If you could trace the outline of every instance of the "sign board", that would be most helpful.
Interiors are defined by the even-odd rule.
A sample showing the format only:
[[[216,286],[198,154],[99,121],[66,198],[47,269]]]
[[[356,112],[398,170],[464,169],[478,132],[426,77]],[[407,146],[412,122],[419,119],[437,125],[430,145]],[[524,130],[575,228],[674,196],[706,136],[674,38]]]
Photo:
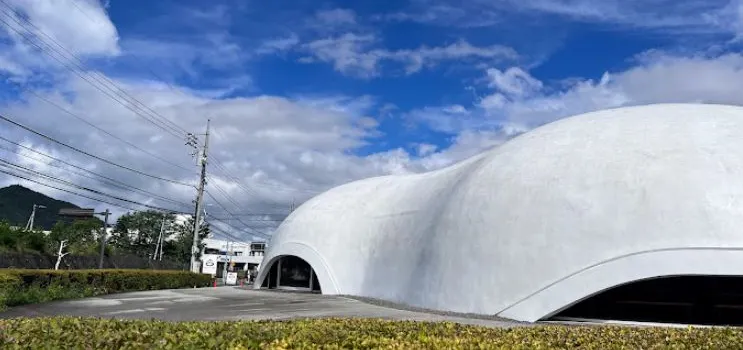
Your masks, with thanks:
[[[216,275],[217,273],[217,261],[213,258],[211,257],[207,257],[203,263],[202,273],[205,274]]]
[[[237,273],[235,272],[228,272],[226,276],[226,281],[224,282],[228,285],[236,285],[237,283]]]
[[[59,210],[59,216],[76,217],[93,217],[95,213],[95,210],[91,208],[64,208]]]

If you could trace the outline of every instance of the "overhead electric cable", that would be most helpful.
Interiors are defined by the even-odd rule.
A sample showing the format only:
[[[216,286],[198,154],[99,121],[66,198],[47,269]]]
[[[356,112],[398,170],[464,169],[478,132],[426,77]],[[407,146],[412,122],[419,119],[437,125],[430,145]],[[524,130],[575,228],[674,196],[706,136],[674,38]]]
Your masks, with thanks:
[[[145,190],[97,173],[76,165],[28,147],[0,136],[0,140],[4,141],[26,150],[40,155],[56,162],[59,162],[73,168],[80,170],[79,173],[52,163],[43,163],[46,165],[65,170],[74,174],[94,180],[122,189],[137,191],[161,200],[166,201],[185,206],[190,206],[190,204],[160,195],[150,191]],[[17,151],[11,148],[0,146],[0,148],[26,158],[34,160],[38,162],[42,162],[42,160],[35,158]],[[84,174],[85,173],[92,174],[92,176]]]
[[[151,209],[174,212],[173,210],[151,205],[128,199],[97,190],[91,189],[87,187],[78,185],[69,181],[65,180],[27,168],[13,163],[3,159],[0,159],[0,166],[20,169],[24,172],[50,179],[50,180],[73,187],[120,201],[138,205]]]
[[[137,210],[127,206],[102,199],[93,197],[78,193],[77,192],[47,184],[37,180],[32,179],[28,177],[0,169],[0,173],[2,173],[11,176],[34,183],[42,186],[61,191],[72,194],[79,197],[88,199],[104,203],[120,208],[132,211],[137,211]]]
[[[96,129],[104,134],[146,154],[162,162],[173,166],[183,170],[190,171],[194,170],[177,164],[155,154],[146,150],[107,131],[99,127],[93,123],[58,104],[32,90],[19,85],[20,88],[27,92],[32,94],[43,101],[59,109],[65,113],[71,116]]]
[[[71,53],[50,36],[45,33],[28,20],[23,18],[24,21],[35,28],[42,34],[54,42],[71,56],[77,60],[80,64],[74,64],[79,70],[72,68],[61,59],[49,53],[48,49],[52,50],[58,55],[69,61],[62,53],[44,41],[40,40],[46,47],[46,49],[34,41],[33,38],[26,35],[17,29],[5,20],[0,17],[0,22],[4,23],[8,28],[20,35],[31,44],[58,62],[97,89],[120,104],[159,128],[180,139],[186,136],[189,133],[184,129],[160,115],[126,92],[108,78],[96,73],[89,75],[100,84],[108,88],[111,92],[105,91],[99,86],[95,84],[79,71],[85,70],[81,60]],[[4,14],[22,27],[25,27],[15,16],[3,10]],[[149,117],[143,115],[131,107],[133,106],[148,113]],[[117,98],[111,95],[111,93],[123,98],[132,106],[130,106]],[[14,9],[3,0],[0,0],[5,6],[12,10]],[[115,91],[109,85],[113,85],[119,92]],[[98,76],[100,76],[108,82],[103,82]],[[25,29],[30,33],[29,29]],[[126,100],[127,96],[130,100]]]
[[[226,212],[229,214],[230,212],[224,205],[213,196],[210,192],[206,192],[207,195],[218,205]],[[266,234],[260,233],[253,230],[249,225],[245,223],[240,221],[240,219],[237,219],[237,221],[244,225],[244,229],[249,231],[249,233],[254,234],[258,234],[262,235],[267,236]],[[223,224],[227,225],[231,227],[233,226],[223,222]]]
[[[194,186],[180,181],[169,179],[146,173],[142,171],[118,164],[80,149],[57,140],[53,138],[12,120],[8,118],[4,115],[0,114],[0,119],[39,136],[53,142],[77,152],[111,165],[151,178],[184,186],[192,187]]]

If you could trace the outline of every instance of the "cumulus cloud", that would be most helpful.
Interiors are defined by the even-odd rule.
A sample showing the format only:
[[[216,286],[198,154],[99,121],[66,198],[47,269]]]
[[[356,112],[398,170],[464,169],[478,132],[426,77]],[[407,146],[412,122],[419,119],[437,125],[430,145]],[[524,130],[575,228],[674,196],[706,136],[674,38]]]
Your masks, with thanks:
[[[502,71],[496,68],[491,68],[486,71],[489,81],[489,87],[494,88],[500,92],[514,96],[524,96],[540,90],[543,86],[542,82],[534,78],[522,69],[518,67],[511,67],[504,71]]]
[[[214,87],[189,88],[172,82],[166,83],[136,76],[84,70],[83,77],[107,79],[153,110],[149,112],[120,92],[116,94],[129,108],[121,105],[78,76],[56,65],[53,60],[34,51],[25,38],[6,32],[9,45],[0,54],[0,70],[11,79],[27,79],[42,70],[51,77],[44,84],[28,85],[18,98],[5,103],[4,113],[13,119],[67,143],[120,164],[188,184],[195,184],[199,171],[180,131],[174,136],[129,110],[164,119],[190,133],[203,133],[207,117],[212,121],[209,172],[208,196],[207,213],[226,217],[222,204],[230,211],[245,213],[286,213],[293,201],[299,203],[324,190],[346,182],[377,175],[415,173],[441,168],[500,144],[532,128],[566,116],[609,107],[660,102],[697,102],[743,104],[743,54],[686,56],[659,52],[640,56],[632,68],[588,79],[575,78],[557,82],[540,80],[523,67],[507,67],[519,57],[511,48],[500,46],[475,46],[464,40],[442,45],[395,50],[385,49],[376,34],[328,34],[303,44],[296,35],[268,39],[250,53],[267,54],[294,50],[306,54],[305,62],[326,62],[345,75],[376,77],[389,65],[397,65],[407,75],[448,62],[468,62],[481,69],[489,92],[473,103],[461,102],[406,111],[372,96],[321,95],[285,96],[263,95],[225,98],[234,84],[249,84],[251,78],[240,70],[246,54],[229,36],[211,35],[200,38],[216,50],[195,50],[192,44],[158,38],[139,41],[130,38],[119,45],[118,34],[99,3],[90,0],[75,2],[96,21],[75,18],[84,14],[73,7],[54,10],[67,15],[68,23],[46,18],[57,2],[12,0],[17,12],[60,36],[54,38],[83,56],[121,58],[128,53],[146,52],[145,63],[168,62],[193,75],[199,75],[196,64],[230,72],[235,82],[210,79]],[[152,179],[95,160],[5,124],[0,129],[0,136],[144,190],[139,192],[111,185],[11,144],[0,142],[3,159],[81,185],[149,204],[191,212],[195,188]],[[371,154],[358,154],[357,149],[379,141],[384,132],[379,123],[392,114],[402,116],[450,137],[446,141],[413,144],[409,149],[395,148]],[[585,2],[563,2],[574,9],[550,8],[546,0],[527,5],[530,9],[590,20],[592,4]],[[0,186],[18,182],[51,195],[102,210],[109,206],[8,177],[0,177]],[[314,20],[345,26],[359,26],[360,19],[348,10],[333,10],[316,14]],[[616,13],[603,14],[603,20],[630,23],[626,2],[621,2]],[[708,17],[697,19],[721,27],[735,24],[733,15],[713,17],[713,10]],[[86,125],[59,106],[110,133],[113,137]],[[275,222],[252,228],[269,233]],[[250,234],[238,229],[232,234],[249,238]],[[131,147],[117,137],[148,152]]]
[[[356,15],[354,11],[346,9],[339,9],[325,10],[316,12],[316,19],[319,25],[328,25],[332,26],[347,25],[351,25],[356,24]]]
[[[534,18],[547,16],[553,18],[631,28],[638,28],[682,35],[697,34],[728,34],[739,35],[741,31],[741,0],[700,0],[686,1],[682,4],[671,0],[543,0],[526,1],[508,0],[503,1],[469,0],[462,2],[456,2],[448,0],[413,0],[405,11],[378,16],[383,19],[398,21],[412,21],[431,24],[466,27],[499,25],[514,18],[533,18],[529,25],[538,26],[542,22]]]
[[[599,79],[572,79],[568,88],[555,91],[544,89],[538,90],[533,95],[504,97],[502,88],[484,98],[481,106],[489,116],[532,125],[537,125],[567,116],[605,108],[656,103],[693,102],[700,103],[743,104],[743,95],[737,93],[743,86],[743,57],[739,54],[727,54],[715,57],[695,56],[688,57],[658,54],[636,66],[621,72],[611,73],[607,72]],[[489,101],[494,98],[501,99],[503,103],[490,105]],[[536,79],[528,75],[527,79]]]
[[[108,17],[101,3],[96,0],[89,0],[75,1],[72,7],[68,2],[52,1],[40,1],[8,0],[0,7],[6,20],[16,29],[27,20],[38,30],[34,35],[48,35],[63,46],[76,54],[85,55],[99,55],[110,56],[119,54],[120,50],[117,43],[119,39],[117,30]]]
[[[376,47],[380,39],[371,34],[359,35],[350,32],[340,36],[316,40],[305,44],[304,48],[311,56],[303,61],[308,62],[317,61],[331,63],[337,71],[345,74],[367,78],[380,75],[380,64],[385,61],[401,63],[405,66],[405,74],[412,74],[420,71],[424,68],[431,68],[445,61],[483,60],[487,62],[493,62],[513,60],[518,59],[518,54],[511,48],[499,45],[493,45],[485,47],[474,46],[463,39],[450,44],[436,47],[424,46],[414,49],[390,50]]]
[[[114,57],[120,54],[118,31],[109,19],[105,11],[97,1],[78,1],[74,7],[67,3],[52,1],[32,1],[10,0],[0,4],[0,20],[3,24],[0,30],[0,49],[0,74],[5,74],[13,82],[26,82],[40,71],[65,69],[59,61],[45,58],[48,53],[62,58],[75,56],[80,59],[107,57]]]
[[[541,81],[521,68],[515,67],[503,70],[492,68],[485,70],[491,92],[480,98],[473,106],[451,105],[418,109],[405,114],[408,119],[433,130],[454,135],[461,135],[476,130],[490,132],[484,135],[499,141],[504,135],[517,135],[533,128],[565,117],[602,109],[657,103],[707,103],[743,105],[743,94],[737,93],[743,89],[743,54],[727,54],[716,56],[682,56],[657,52],[642,56],[637,65],[622,71],[605,73],[597,79],[571,78],[561,82],[550,84]]]
[[[293,33],[288,36],[279,38],[271,39],[263,42],[260,46],[256,51],[256,53],[261,54],[270,54],[278,52],[283,52],[291,49],[296,46],[300,42],[299,37]]]

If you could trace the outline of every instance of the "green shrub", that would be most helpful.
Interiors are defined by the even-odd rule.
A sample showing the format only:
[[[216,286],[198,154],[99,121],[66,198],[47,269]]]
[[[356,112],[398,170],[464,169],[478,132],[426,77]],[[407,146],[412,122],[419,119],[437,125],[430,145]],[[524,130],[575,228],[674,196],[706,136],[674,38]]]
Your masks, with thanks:
[[[743,349],[743,330],[731,328],[656,328],[547,326],[506,329],[499,329],[444,323],[401,322],[365,319],[342,319],[241,322],[192,322],[174,323],[159,321],[98,319],[88,318],[36,318],[0,320],[0,349],[49,349],[53,348],[76,349],[153,349],[157,348],[198,349],[351,349],[365,349],[378,348],[401,349],[623,349]]]
[[[0,273],[0,311],[5,307],[6,303],[12,292],[16,291],[20,287],[21,283],[21,279],[16,276],[5,274]]]
[[[198,287],[205,287],[211,284],[211,276],[181,271],[131,270],[38,270],[8,269],[0,271],[0,307],[45,302],[55,300],[86,297],[121,292]]]

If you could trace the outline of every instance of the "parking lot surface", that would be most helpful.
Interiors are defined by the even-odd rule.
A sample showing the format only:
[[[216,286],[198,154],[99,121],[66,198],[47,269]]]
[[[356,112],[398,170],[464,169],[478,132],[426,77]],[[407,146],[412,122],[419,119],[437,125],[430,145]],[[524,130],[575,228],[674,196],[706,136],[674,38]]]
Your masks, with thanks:
[[[445,321],[493,327],[512,327],[525,325],[519,323],[500,320],[452,316],[383,306],[344,297],[302,293],[291,293],[245,289],[237,287],[208,288],[137,292],[82,299],[16,307],[0,313],[0,318],[56,316],[80,316],[125,319],[156,319],[172,321],[207,320],[282,320],[300,318],[348,317],[377,318],[394,320]]]

